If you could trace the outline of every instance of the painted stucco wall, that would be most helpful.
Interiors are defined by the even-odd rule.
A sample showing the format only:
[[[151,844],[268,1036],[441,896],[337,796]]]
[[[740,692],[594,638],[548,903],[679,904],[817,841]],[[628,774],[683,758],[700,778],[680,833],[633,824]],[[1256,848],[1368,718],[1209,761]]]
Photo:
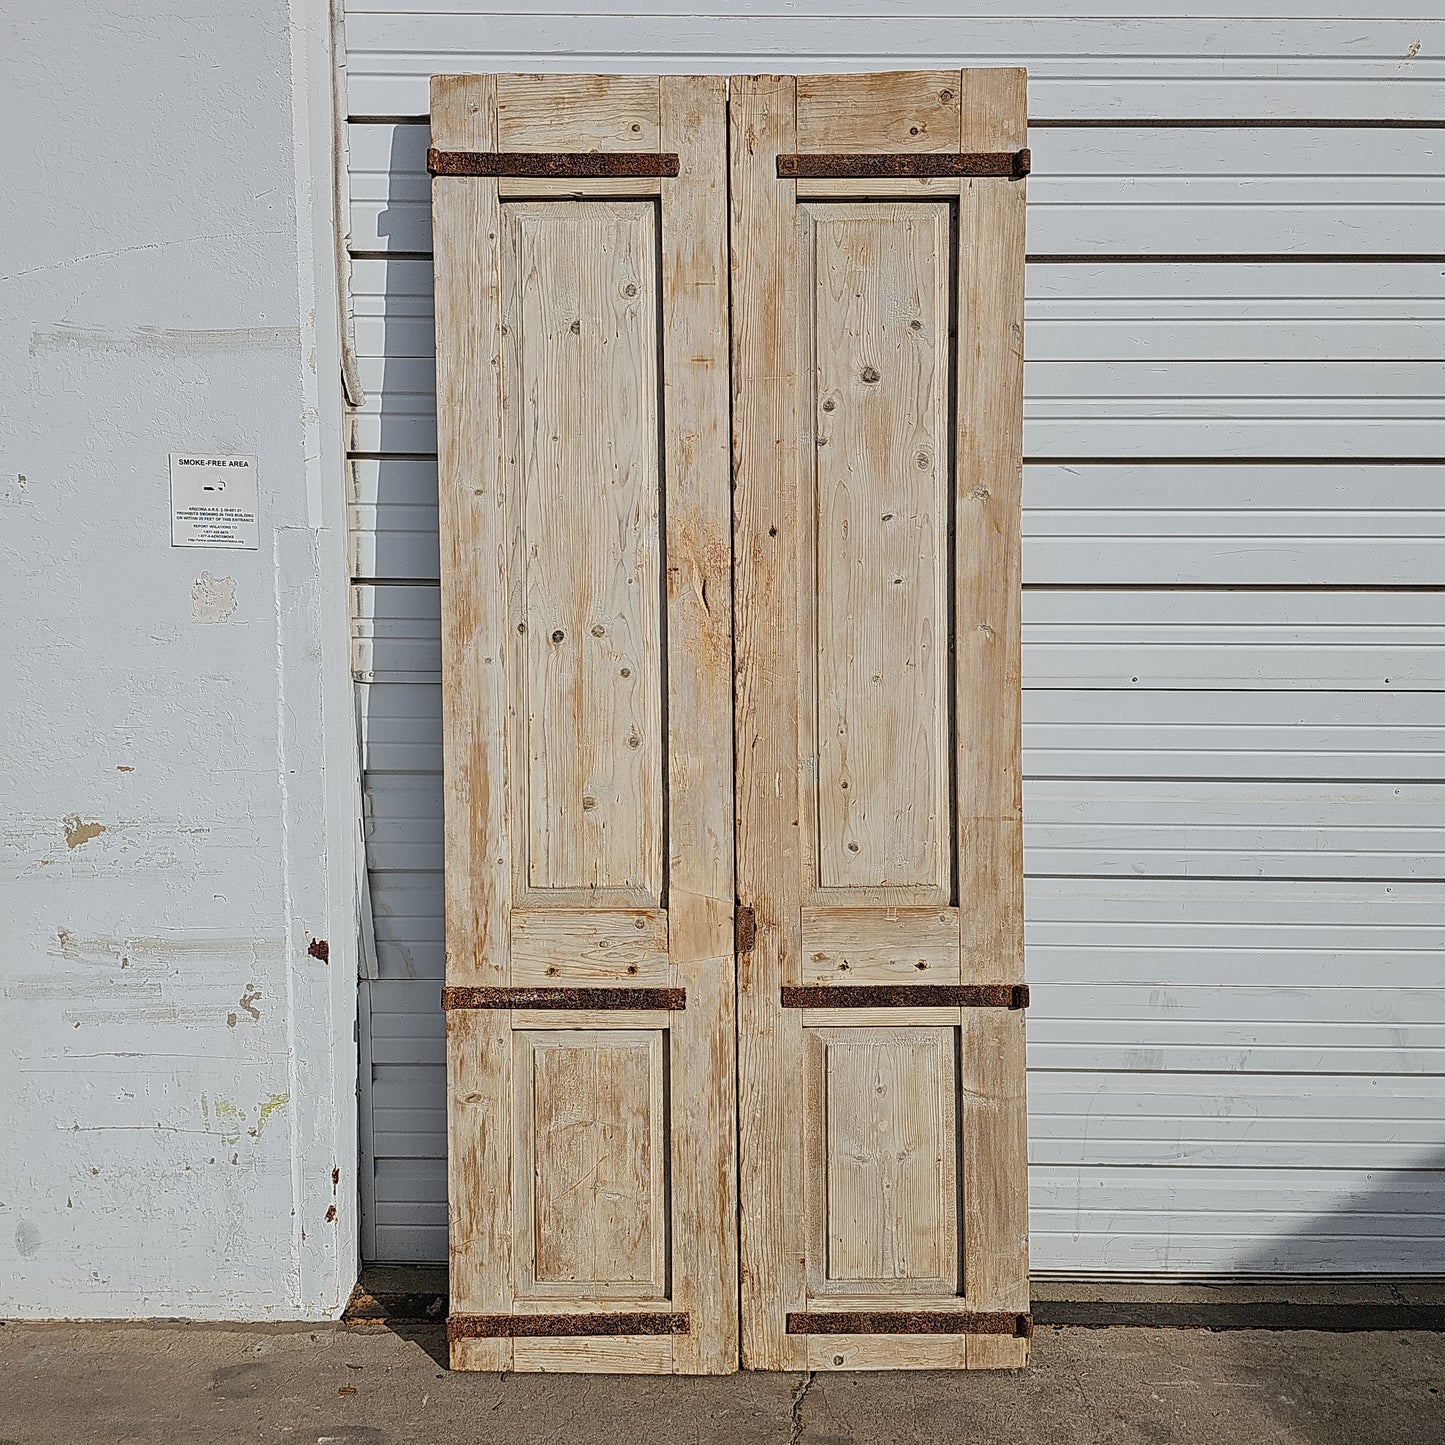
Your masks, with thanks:
[[[348,647],[330,166],[329,53],[323,0],[129,0],[125,6],[24,0],[7,8],[0,62],[6,182],[0,205],[0,582],[4,633],[0,691],[0,1314],[42,1316],[326,1317],[341,1306],[355,1274],[355,763]],[[262,539],[257,551],[178,550],[169,545],[169,451],[257,455]]]

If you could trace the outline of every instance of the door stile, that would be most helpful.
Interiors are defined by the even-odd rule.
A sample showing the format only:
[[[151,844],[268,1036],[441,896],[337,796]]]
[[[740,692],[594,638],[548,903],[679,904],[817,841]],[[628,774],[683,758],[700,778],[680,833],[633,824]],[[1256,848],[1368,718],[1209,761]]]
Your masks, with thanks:
[[[500,207],[495,178],[438,176],[433,181],[441,559],[446,950],[447,986],[508,985],[509,959],[512,866],[507,741],[509,730],[506,677],[509,532],[502,469]],[[447,1012],[449,1266],[452,1312],[483,1315],[507,1312],[511,1297],[511,1027],[505,1012],[460,1010]],[[434,77],[431,96],[432,142],[444,150],[497,150],[495,76]],[[467,1338],[451,1345],[454,1368],[500,1371],[511,1367],[511,1341]]]
[[[665,588],[669,654],[677,663],[668,669],[668,954],[689,1006],[672,1020],[673,1048],[693,1065],[673,1077],[674,1170],[672,1182],[677,1250],[686,1252],[690,1268],[674,1278],[674,1307],[691,1313],[694,1333],[674,1340],[674,1369],[688,1373],[724,1373],[736,1369],[738,1358],[736,1190],[736,994],[733,944],[734,884],[730,441],[728,389],[719,372],[727,358],[719,339],[728,333],[726,83],[724,77],[661,77],[661,146],[680,155],[680,176],[663,191],[662,313],[666,520]]]
[[[1023,865],[1021,767],[1021,558],[1025,189],[1024,179],[964,179],[959,192],[956,490],[956,643],[961,982],[1020,984],[1024,981]],[[1021,1009],[964,1009],[960,1018],[965,1299],[977,1311],[1029,1311],[1025,1014]],[[1027,145],[1026,77],[1021,69],[963,71],[961,152],[1017,152]],[[1028,1362],[1028,1340],[977,1334],[966,1342],[967,1364],[975,1368],[1019,1367]]]
[[[775,179],[775,156],[796,149],[795,82],[791,77],[742,76],[731,81],[733,337],[737,695],[736,717],[739,898],[756,913],[755,942],[739,959],[738,996],[742,1359],[745,1369],[805,1369],[806,1342],[783,1331],[786,1311],[803,1307],[805,1297],[798,1203],[804,1195],[801,1151],[787,1145],[798,1129],[800,1101],[793,1063],[802,1049],[801,1017],[780,1008],[781,985],[796,981],[800,934],[797,894],[800,796],[796,750],[799,689],[796,614],[799,569],[796,356],[796,185]]]

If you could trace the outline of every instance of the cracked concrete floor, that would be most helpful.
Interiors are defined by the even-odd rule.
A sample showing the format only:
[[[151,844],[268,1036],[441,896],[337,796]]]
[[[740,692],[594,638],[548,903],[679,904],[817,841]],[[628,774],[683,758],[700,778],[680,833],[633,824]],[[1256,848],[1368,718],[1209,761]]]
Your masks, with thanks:
[[[434,1327],[11,1323],[0,1326],[0,1445],[272,1442],[276,1445],[447,1445],[453,1441],[525,1445],[643,1445],[647,1442],[828,1445],[884,1445],[893,1442],[1046,1442],[1050,1445],[1198,1443],[1205,1445],[1441,1445],[1445,1440],[1445,1334],[1412,1332],[1353,1333],[1045,1328],[1035,1334],[1034,1368],[1022,1375],[918,1373],[797,1375],[743,1374],[722,1378],[451,1375],[440,1366],[445,1344]]]

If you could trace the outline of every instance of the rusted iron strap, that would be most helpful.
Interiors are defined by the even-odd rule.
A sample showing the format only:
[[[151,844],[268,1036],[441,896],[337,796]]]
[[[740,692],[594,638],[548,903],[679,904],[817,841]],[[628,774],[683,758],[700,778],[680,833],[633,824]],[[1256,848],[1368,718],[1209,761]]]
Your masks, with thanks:
[[[1029,987],[1022,984],[951,985],[783,985],[781,991],[783,1008],[833,1008],[958,1007],[1025,1009],[1029,1003]]]
[[[857,1311],[853,1312],[789,1312],[786,1317],[786,1332],[790,1334],[833,1335],[844,1334],[871,1334],[956,1335],[969,1334],[1002,1335],[1026,1339],[1032,1336],[1033,1320],[1029,1313],[942,1311]]]
[[[653,1312],[628,1313],[556,1314],[451,1314],[447,1321],[448,1341],[473,1338],[570,1337],[653,1335],[686,1335],[690,1333],[690,1315],[686,1312]]]
[[[1030,150],[1026,148],[1009,152],[886,154],[847,154],[801,153],[780,154],[777,158],[778,178],[815,179],[939,178],[948,177],[1001,177],[1019,179],[1029,174],[1031,165]]]
[[[755,946],[757,930],[755,910],[750,906],[740,905],[735,912],[735,952],[740,955],[751,952]]]
[[[679,156],[675,153],[635,153],[601,152],[555,153],[446,151],[433,147],[428,150],[428,169],[433,176],[471,176],[563,179],[586,178],[674,177],[679,176]]]
[[[685,1009],[685,989],[669,987],[499,987],[451,986],[442,990],[443,1010],[482,1009],[594,1010],[657,1010],[680,1011]]]

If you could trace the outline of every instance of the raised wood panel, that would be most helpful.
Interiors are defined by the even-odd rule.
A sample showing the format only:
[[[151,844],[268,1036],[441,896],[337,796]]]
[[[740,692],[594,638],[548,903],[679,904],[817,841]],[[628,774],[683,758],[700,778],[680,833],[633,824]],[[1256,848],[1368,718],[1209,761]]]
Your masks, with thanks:
[[[953,1028],[882,1027],[810,1029],[805,1033],[809,1207],[809,1289],[812,1294],[878,1297],[932,1295],[951,1297],[959,1293],[956,1032]]]
[[[511,978],[516,986],[612,981],[643,985],[665,984],[671,982],[667,913],[660,910],[513,912]]]
[[[517,1272],[518,1294],[573,1300],[596,1298],[661,1299],[666,1294],[667,1246],[665,1038],[663,1031],[559,1031],[514,1033]]]
[[[959,919],[956,909],[916,908],[858,909],[804,908],[802,912],[802,953],[801,978],[804,983],[903,982],[945,984],[959,981]]]
[[[849,153],[853,151],[932,152],[957,150],[960,130],[961,101],[958,71],[898,71],[871,77],[866,93],[861,95],[854,75],[819,75],[799,77],[797,85],[796,142],[799,152]]]
[[[526,692],[518,748],[525,761],[525,871],[518,883],[532,890],[615,888],[655,902],[662,894],[662,769],[661,482],[658,450],[657,243],[655,207],[648,202],[510,202],[501,207],[510,248],[502,382],[516,456],[515,641]]]
[[[804,659],[804,679],[817,678],[813,708],[804,705],[805,729],[811,711],[816,747],[817,884],[826,890],[917,889],[919,901],[947,902],[953,861],[949,812],[948,602],[950,445],[949,374],[950,217],[947,205],[821,205],[798,207],[807,329],[801,348],[811,362],[806,403],[815,435],[813,585],[803,584],[802,598],[815,597],[814,659]]]
[[[613,75],[504,74],[496,77],[498,149],[539,152],[656,151],[660,146],[660,101],[658,77],[649,75]]]

